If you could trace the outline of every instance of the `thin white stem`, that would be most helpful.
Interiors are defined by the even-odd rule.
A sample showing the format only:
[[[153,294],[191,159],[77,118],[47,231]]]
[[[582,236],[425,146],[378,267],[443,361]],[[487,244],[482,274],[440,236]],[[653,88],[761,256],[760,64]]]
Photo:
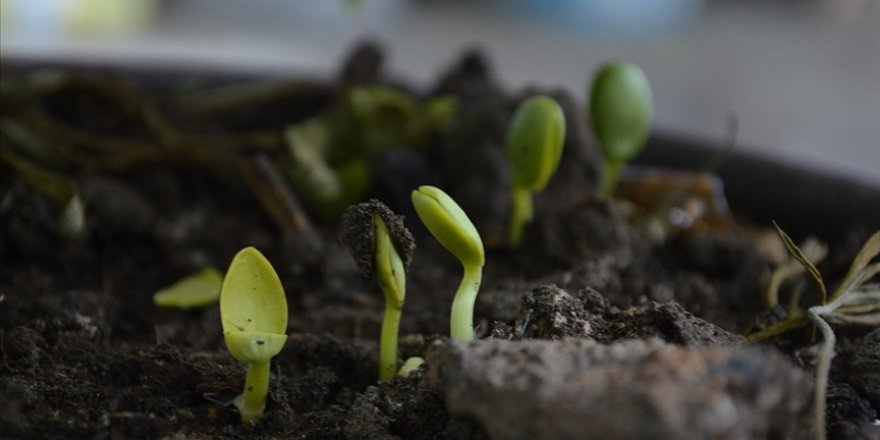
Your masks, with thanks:
[[[816,428],[816,440],[826,440],[825,416],[826,404],[826,395],[831,361],[834,356],[834,349],[836,342],[835,334],[829,324],[823,319],[822,315],[832,314],[836,306],[832,308],[832,303],[824,306],[818,306],[809,308],[807,312],[809,319],[821,330],[823,337],[823,344],[820,351],[816,374],[816,384],[814,408],[814,416]]]

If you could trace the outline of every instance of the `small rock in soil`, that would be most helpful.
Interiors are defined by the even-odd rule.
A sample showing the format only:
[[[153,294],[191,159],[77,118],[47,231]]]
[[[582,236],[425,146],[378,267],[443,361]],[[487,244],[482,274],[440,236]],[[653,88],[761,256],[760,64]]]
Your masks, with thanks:
[[[493,438],[520,439],[547,438],[610,438],[633,439],[656,438],[699,439],[803,438],[809,434],[812,380],[780,355],[760,348],[683,348],[667,344],[657,339],[629,341],[606,346],[590,340],[580,339],[511,341],[490,339],[467,343],[451,341],[433,346],[428,358],[431,384],[443,393],[450,413],[474,417]]]

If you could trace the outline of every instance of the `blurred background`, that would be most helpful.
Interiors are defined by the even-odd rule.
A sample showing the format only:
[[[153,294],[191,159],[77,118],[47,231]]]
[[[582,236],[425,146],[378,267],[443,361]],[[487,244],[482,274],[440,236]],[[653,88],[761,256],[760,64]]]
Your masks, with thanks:
[[[625,58],[642,66],[652,82],[655,98],[655,129],[717,142],[725,138],[727,119],[733,112],[739,119],[739,148],[880,183],[880,0],[766,0],[762,1],[658,0],[358,0],[0,0],[0,53],[4,58],[84,64],[108,64],[156,69],[217,70],[259,74],[325,76],[334,74],[342,58],[363,38],[374,40],[386,47],[390,72],[418,87],[429,84],[467,48],[480,47],[488,54],[498,76],[509,91],[532,84],[563,87],[583,98],[589,76],[602,61]]]

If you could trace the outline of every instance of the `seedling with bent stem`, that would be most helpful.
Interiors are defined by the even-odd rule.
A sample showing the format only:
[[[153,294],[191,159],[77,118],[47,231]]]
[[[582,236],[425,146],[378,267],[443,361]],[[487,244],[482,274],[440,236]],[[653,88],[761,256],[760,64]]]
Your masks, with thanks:
[[[507,240],[509,247],[516,248],[521,241],[524,225],[533,219],[532,195],[543,190],[558,166],[562,153],[565,135],[565,121],[562,109],[553,99],[545,96],[536,96],[528,99],[521,104],[511,120],[507,135],[507,151],[512,173],[512,195],[511,200],[512,208]]]
[[[419,217],[434,237],[450,252],[459,259],[463,267],[464,274],[453,301],[450,322],[450,333],[452,338],[465,341],[474,340],[473,317],[474,303],[480,287],[485,259],[483,243],[474,225],[455,201],[439,188],[425,185],[412,192],[412,202]]]
[[[280,281],[274,269],[265,257],[253,247],[247,247],[238,252],[231,264],[223,282],[220,298],[220,310],[225,342],[232,355],[238,360],[249,365],[243,392],[232,402],[239,410],[243,422],[253,424],[264,414],[270,376],[270,360],[283,349],[287,339],[286,332],[288,314],[286,298]]]

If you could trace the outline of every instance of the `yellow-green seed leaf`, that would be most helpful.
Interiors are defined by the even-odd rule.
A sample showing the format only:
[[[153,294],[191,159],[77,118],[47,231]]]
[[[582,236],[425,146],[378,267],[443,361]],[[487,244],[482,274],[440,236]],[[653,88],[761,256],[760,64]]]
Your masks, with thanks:
[[[507,135],[507,153],[511,166],[514,184],[539,192],[544,189],[558,166],[562,154],[565,135],[565,119],[561,107],[551,98],[544,96],[538,96],[527,99],[520,104],[509,125]]]
[[[265,362],[279,353],[283,348],[287,340],[287,334],[263,333],[226,332],[224,336],[225,341],[230,351],[237,360],[247,363],[258,362]]]
[[[207,306],[217,301],[220,295],[220,291],[224,276],[215,268],[209,267],[196,274],[187,277],[170,286],[160,290],[154,294],[153,300],[156,305],[162,307],[187,309]]]
[[[636,65],[624,62],[609,63],[599,69],[593,80],[590,96],[590,110],[593,130],[604,154],[610,162],[621,163],[628,161],[642,149],[649,132],[652,109],[652,95],[650,85],[644,72]]]
[[[244,362],[265,361],[269,359],[252,359],[253,354],[268,354],[284,336],[287,325],[288,314],[286,298],[279,278],[274,269],[265,257],[252,246],[242,250],[234,257],[222,285],[220,300],[221,321],[228,348],[237,359]],[[269,345],[265,351],[261,351],[261,345]],[[274,340],[266,335],[279,335]]]
[[[390,233],[386,225],[379,215],[374,212],[373,219],[375,231],[375,244],[376,248],[375,261],[376,279],[386,297],[387,301],[398,309],[402,308],[405,297],[405,270],[404,265],[391,239]]]
[[[474,225],[456,202],[443,191],[435,187],[425,185],[412,192],[412,202],[418,215],[427,228],[440,243],[466,266],[483,266],[485,262],[483,243]]]
[[[404,363],[398,371],[398,375],[402,377],[407,377],[425,363],[425,360],[421,357],[409,357]]]

